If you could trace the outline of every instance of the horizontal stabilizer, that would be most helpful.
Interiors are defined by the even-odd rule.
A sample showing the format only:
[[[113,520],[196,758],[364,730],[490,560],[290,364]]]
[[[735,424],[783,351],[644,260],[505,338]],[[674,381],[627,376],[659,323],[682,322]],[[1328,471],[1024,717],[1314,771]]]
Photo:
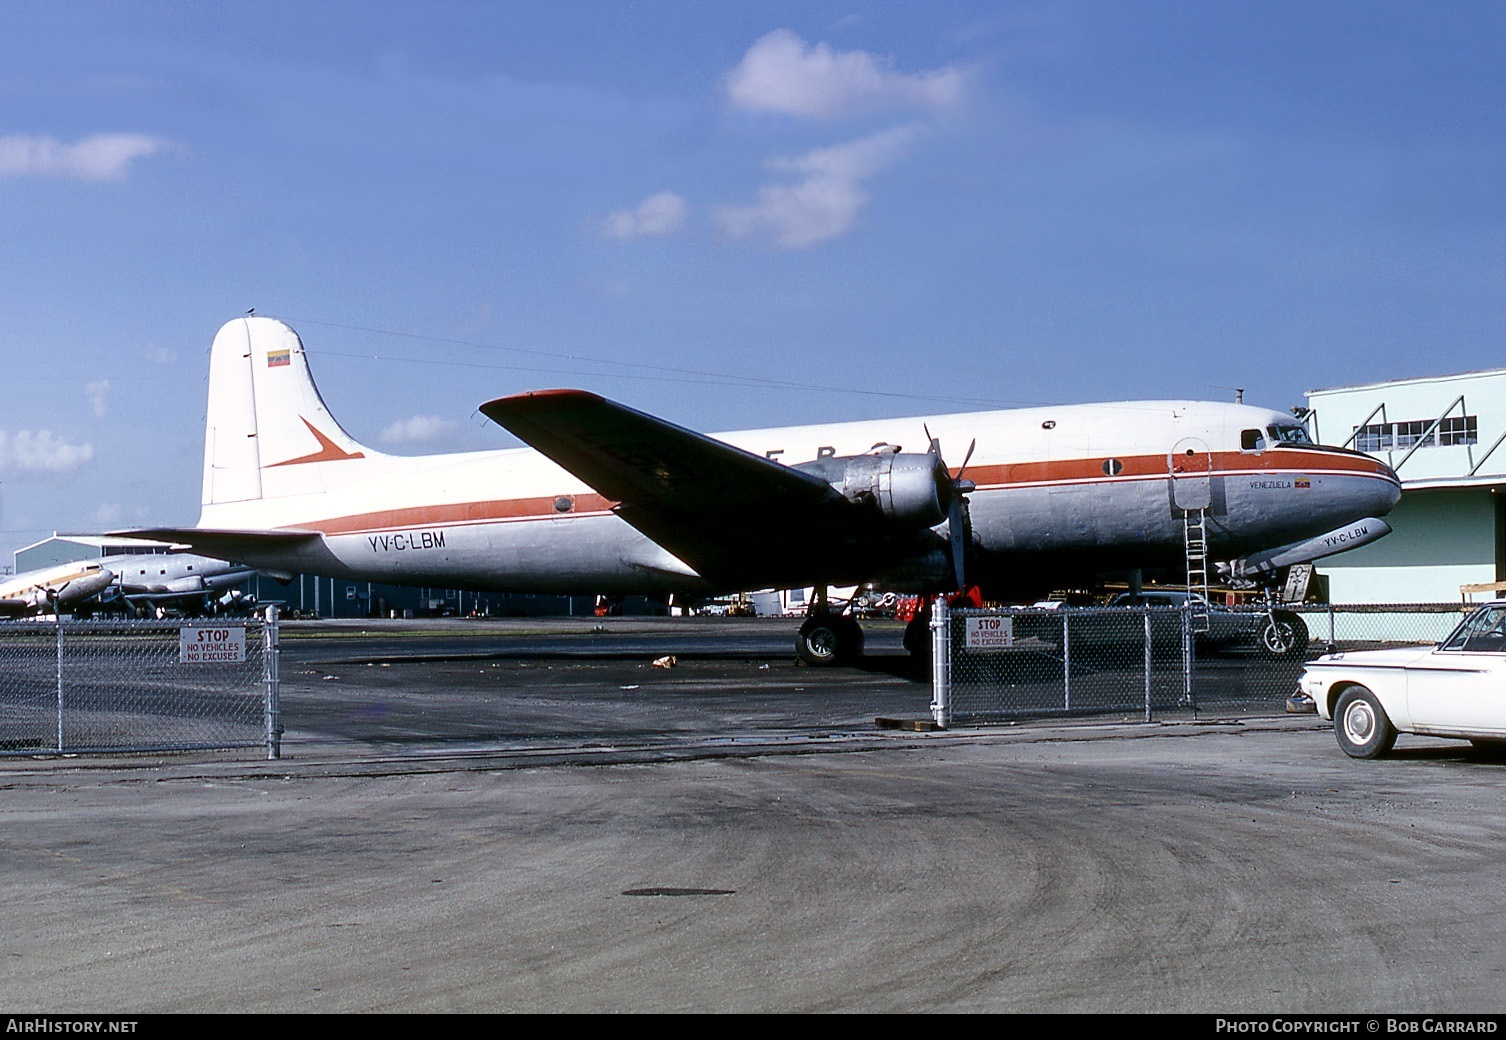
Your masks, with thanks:
[[[292,576],[296,571],[288,570],[289,557],[300,556],[309,562],[308,571],[321,573],[316,567],[319,557],[328,555],[320,532],[304,530],[243,530],[200,528],[154,528],[111,532],[111,536],[173,543],[174,550],[188,549],[203,555],[255,567],[273,577]]]

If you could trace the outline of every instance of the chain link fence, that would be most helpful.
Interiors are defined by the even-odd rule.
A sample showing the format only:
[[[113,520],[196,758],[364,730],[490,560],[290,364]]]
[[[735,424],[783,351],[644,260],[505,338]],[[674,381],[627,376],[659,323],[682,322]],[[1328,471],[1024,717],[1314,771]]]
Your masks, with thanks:
[[[278,635],[275,608],[267,618],[223,622],[135,621],[0,621],[0,755],[167,751],[267,746],[269,758],[280,754],[277,666]]]
[[[1410,605],[1306,605],[1276,609],[1214,607],[1203,622],[1187,608],[1146,607],[1020,608],[986,610],[938,608],[933,618],[933,714],[941,725],[972,725],[1044,716],[1122,716],[1143,720],[1179,716],[1270,715],[1284,713],[1305,662],[1327,652],[1437,644],[1463,617],[1460,604],[1414,604]]]

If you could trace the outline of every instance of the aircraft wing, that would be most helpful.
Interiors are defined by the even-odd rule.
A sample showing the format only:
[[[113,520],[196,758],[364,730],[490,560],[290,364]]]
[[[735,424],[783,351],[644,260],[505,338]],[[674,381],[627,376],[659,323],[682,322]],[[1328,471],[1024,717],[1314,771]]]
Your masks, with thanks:
[[[738,589],[811,583],[812,575],[836,575],[875,564],[875,539],[854,538],[864,525],[857,509],[825,480],[584,391],[548,390],[505,397],[480,406],[480,411],[612,501],[617,514],[721,588]]]

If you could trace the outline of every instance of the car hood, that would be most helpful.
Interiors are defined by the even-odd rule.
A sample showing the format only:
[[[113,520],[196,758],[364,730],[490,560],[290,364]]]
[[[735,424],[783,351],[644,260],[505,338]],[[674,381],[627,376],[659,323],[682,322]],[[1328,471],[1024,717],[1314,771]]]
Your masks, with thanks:
[[[1323,656],[1306,663],[1307,668],[1318,668],[1327,666],[1342,667],[1405,668],[1431,655],[1437,647],[1423,646],[1380,650],[1340,652]]]

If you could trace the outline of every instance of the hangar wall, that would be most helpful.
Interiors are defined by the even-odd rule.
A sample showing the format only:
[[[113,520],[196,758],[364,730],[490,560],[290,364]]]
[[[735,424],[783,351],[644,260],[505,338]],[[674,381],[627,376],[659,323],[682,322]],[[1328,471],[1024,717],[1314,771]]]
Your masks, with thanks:
[[[1394,533],[1378,542],[1318,563],[1329,579],[1330,598],[1337,603],[1448,602],[1460,599],[1460,585],[1506,580],[1503,535],[1506,510],[1506,369],[1309,391],[1309,427],[1317,441],[1358,449],[1393,466],[1403,483],[1402,500],[1388,518]]]

